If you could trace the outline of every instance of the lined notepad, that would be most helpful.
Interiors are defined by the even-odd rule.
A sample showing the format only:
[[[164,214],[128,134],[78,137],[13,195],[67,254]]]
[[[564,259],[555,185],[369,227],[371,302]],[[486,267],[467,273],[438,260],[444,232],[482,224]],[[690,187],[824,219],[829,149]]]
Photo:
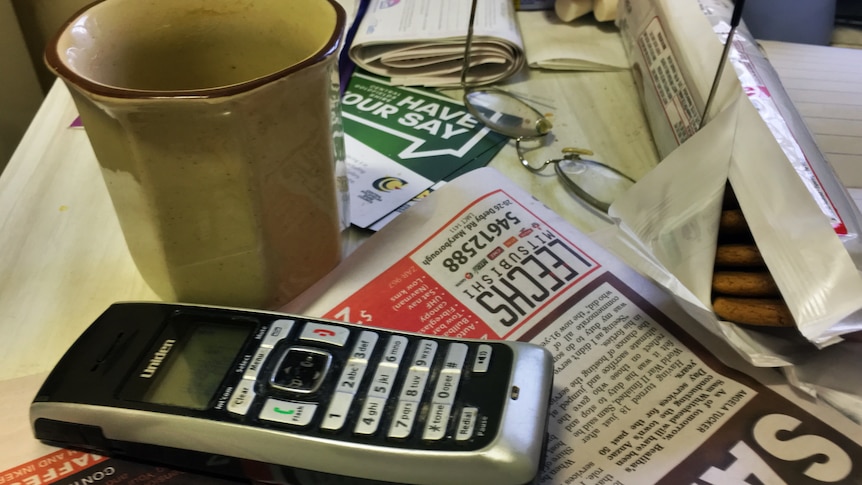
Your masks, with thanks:
[[[858,205],[862,202],[862,49],[831,47],[768,41],[760,41],[770,62],[778,73],[784,87],[815,139],[818,146]]]

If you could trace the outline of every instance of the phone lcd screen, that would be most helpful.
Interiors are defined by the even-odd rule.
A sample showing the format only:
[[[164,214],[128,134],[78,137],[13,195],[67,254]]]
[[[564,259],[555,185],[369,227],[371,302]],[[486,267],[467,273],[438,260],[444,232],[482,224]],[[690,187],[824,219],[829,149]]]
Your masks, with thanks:
[[[156,379],[143,396],[142,400],[146,402],[176,406],[199,410],[206,409],[245,341],[251,330],[247,327],[237,325],[204,323],[193,323],[177,349],[173,349],[157,374]]]

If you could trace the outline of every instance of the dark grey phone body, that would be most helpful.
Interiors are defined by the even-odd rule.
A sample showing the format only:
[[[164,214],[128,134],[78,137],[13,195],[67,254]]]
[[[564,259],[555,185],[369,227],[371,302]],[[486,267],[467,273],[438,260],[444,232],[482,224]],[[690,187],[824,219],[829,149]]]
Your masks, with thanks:
[[[541,470],[553,371],[550,354],[540,347],[520,342],[449,339],[276,313],[199,306],[150,303],[118,303],[107,309],[73,345],[49,375],[30,407],[34,436],[50,443],[228,476],[260,479],[251,470],[276,467],[292,483],[311,483],[324,474],[331,483],[483,484],[518,485],[533,483]]]

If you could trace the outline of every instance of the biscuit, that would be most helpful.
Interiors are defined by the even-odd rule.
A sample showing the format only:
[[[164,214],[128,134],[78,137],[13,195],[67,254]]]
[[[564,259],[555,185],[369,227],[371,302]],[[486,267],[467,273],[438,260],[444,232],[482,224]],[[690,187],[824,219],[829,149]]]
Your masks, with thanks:
[[[715,292],[727,295],[755,297],[771,297],[780,298],[780,291],[770,273],[764,269],[756,271],[715,271],[713,275],[712,289]]]
[[[727,321],[746,325],[780,327],[795,327],[795,322],[789,309],[781,298],[758,298],[718,296],[713,299],[713,308],[716,315]]]
[[[722,209],[721,216],[719,222],[719,233],[720,241],[742,237],[750,237],[750,231],[746,222],[743,214],[740,209]]]
[[[765,267],[765,263],[759,250],[755,244],[737,244],[729,243],[727,244],[719,244],[717,248],[715,259],[715,265],[719,267],[739,267],[754,266]]]

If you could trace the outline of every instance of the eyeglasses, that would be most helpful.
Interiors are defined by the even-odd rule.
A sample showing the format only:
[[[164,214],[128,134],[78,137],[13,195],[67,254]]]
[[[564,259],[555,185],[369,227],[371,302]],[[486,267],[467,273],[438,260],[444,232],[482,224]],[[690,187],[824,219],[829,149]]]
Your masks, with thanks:
[[[460,84],[464,91],[463,102],[469,113],[492,131],[514,139],[519,160],[522,166],[533,173],[542,173],[550,164],[566,189],[593,208],[606,214],[611,203],[636,182],[632,179],[614,168],[597,161],[580,158],[594,153],[589,150],[576,148],[563,148],[561,158],[547,160],[537,166],[527,159],[527,153],[532,150],[524,147],[526,142],[541,140],[551,133],[553,127],[551,122],[540,112],[514,95],[497,88],[468,86],[467,78],[470,65],[473,33],[477,4],[477,0],[472,0]]]

